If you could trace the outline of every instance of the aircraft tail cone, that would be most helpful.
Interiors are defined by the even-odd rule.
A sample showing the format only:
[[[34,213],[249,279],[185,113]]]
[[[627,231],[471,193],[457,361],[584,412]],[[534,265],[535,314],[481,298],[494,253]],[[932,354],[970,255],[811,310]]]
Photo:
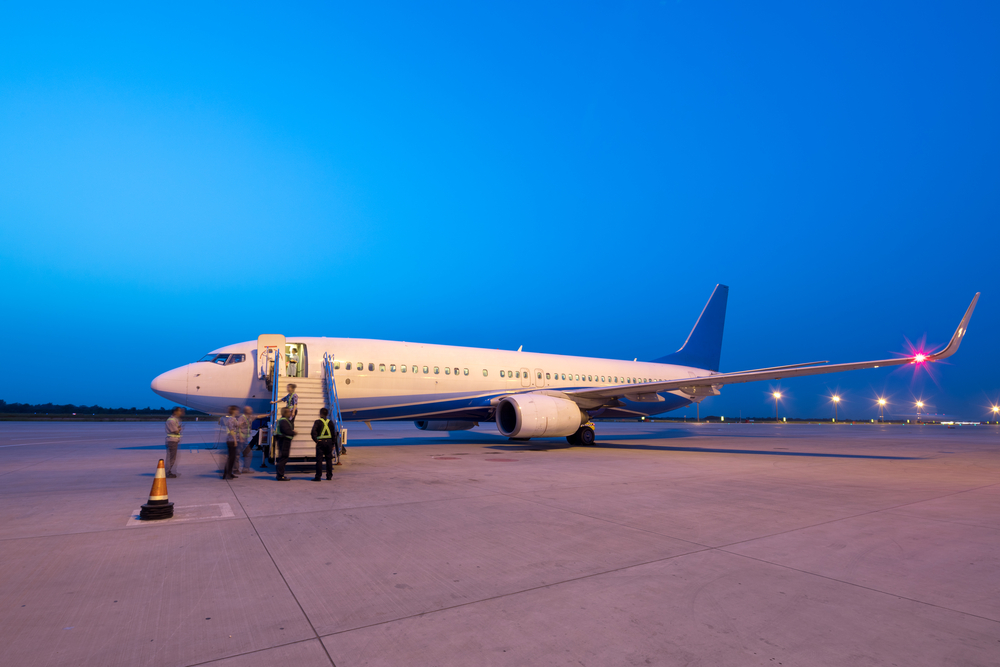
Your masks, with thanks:
[[[174,506],[168,499],[164,461],[160,458],[157,468],[147,504],[142,505],[139,516],[140,520],[154,520],[172,518]]]

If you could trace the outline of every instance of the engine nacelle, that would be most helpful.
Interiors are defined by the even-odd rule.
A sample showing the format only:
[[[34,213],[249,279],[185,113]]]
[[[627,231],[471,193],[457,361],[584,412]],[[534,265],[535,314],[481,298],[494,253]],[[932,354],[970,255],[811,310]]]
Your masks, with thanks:
[[[470,421],[448,420],[418,420],[413,423],[418,429],[428,431],[455,431],[468,430],[478,425],[478,422]]]
[[[499,430],[504,436],[516,438],[547,437],[558,437],[573,435],[590,418],[572,400],[535,393],[525,393],[505,397],[497,404],[496,421]]]

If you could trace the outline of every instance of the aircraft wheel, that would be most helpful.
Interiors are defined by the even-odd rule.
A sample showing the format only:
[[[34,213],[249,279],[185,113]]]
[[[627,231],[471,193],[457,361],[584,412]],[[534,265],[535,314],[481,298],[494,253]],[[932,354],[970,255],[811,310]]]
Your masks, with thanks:
[[[579,431],[573,434],[566,437],[567,442],[571,445],[576,446],[580,445],[579,432]]]
[[[587,426],[583,426],[578,432],[577,437],[580,443],[585,446],[593,446],[596,440],[596,434],[594,428]]]

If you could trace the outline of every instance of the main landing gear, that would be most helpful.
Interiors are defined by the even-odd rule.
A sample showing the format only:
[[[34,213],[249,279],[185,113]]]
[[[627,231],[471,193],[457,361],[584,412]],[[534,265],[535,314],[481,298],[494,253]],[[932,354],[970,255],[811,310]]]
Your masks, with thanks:
[[[590,446],[596,443],[596,434],[593,422],[588,422],[580,427],[577,432],[567,437],[567,441],[572,445],[579,445]]]

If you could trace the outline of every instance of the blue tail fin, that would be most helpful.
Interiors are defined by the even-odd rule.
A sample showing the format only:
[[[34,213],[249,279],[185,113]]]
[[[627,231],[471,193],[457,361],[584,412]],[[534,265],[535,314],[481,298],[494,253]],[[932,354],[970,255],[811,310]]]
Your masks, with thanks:
[[[725,316],[729,290],[728,286],[718,284],[683,346],[676,352],[654,360],[654,362],[687,366],[715,371],[719,370]]]

